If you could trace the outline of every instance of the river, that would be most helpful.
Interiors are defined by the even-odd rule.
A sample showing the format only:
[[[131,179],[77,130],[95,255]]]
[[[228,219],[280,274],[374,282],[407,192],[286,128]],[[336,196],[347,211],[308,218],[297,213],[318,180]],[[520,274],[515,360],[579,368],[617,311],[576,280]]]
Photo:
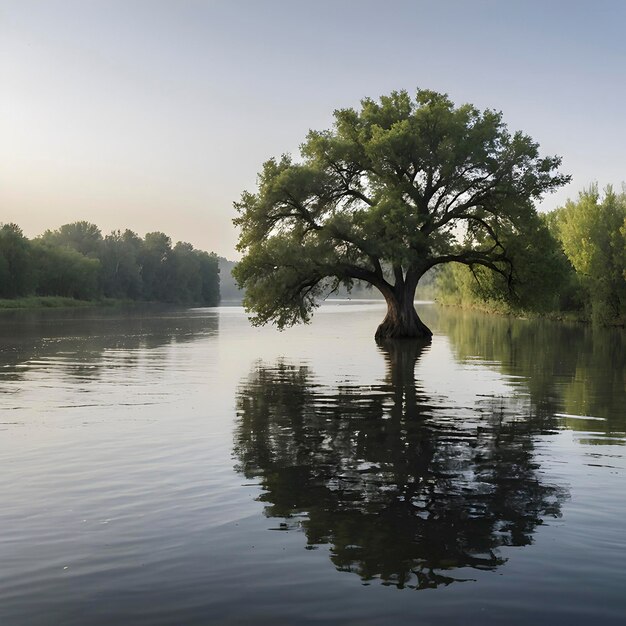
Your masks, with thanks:
[[[311,324],[284,331],[252,327],[240,307],[182,310],[83,310],[6,313],[0,316],[0,621],[6,625],[214,624],[463,624],[624,624],[626,615],[626,331],[484,315],[422,304],[418,309],[435,334],[431,345],[376,346],[372,336],[384,313],[381,303],[337,301],[320,307]]]

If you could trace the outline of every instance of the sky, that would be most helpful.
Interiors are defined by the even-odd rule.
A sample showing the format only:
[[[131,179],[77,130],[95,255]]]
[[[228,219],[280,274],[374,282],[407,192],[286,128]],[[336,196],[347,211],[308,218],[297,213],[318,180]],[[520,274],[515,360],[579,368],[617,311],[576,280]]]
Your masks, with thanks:
[[[626,177],[626,1],[441,0],[45,0],[0,0],[0,223],[17,222],[29,237],[78,219],[94,222],[106,233],[130,227],[141,235],[156,230],[231,259],[237,259],[233,204],[244,190],[255,191],[257,173],[268,158],[297,152],[309,129],[331,128],[333,111],[400,89],[428,88],[449,94],[453,101],[501,111],[510,130],[522,130],[539,142],[543,153],[563,156],[562,171],[573,176],[572,184],[545,199],[539,209],[552,210],[593,182],[620,186]]]

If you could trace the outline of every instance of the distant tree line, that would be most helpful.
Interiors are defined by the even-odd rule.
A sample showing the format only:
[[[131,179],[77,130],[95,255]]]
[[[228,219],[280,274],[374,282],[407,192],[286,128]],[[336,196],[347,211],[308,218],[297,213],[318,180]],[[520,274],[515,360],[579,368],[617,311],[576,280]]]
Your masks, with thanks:
[[[514,290],[509,288],[502,276],[479,268],[451,265],[440,272],[437,280],[439,300],[445,303],[475,305],[491,309],[512,310],[524,308],[547,312],[576,312],[582,317],[607,325],[626,318],[626,189],[617,194],[610,185],[601,194],[595,184],[580,193],[576,200],[568,200],[565,205],[541,216],[542,224],[537,230],[532,248],[520,238],[519,247],[515,250],[517,272]]]
[[[48,230],[42,235],[29,241],[17,224],[0,225],[0,298],[13,298],[33,295],[44,296],[62,296],[86,300],[100,297],[215,306],[220,299],[218,258],[215,254],[195,249],[187,242],[178,242],[173,246],[170,238],[162,232],[147,233],[143,239],[131,230],[114,231],[104,237],[97,226],[85,220],[61,226],[56,230]]]

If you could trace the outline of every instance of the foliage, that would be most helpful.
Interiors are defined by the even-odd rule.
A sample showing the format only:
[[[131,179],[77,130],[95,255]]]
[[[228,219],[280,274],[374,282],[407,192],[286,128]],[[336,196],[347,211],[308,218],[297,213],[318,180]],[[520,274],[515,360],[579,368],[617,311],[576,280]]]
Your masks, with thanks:
[[[510,233],[502,236],[511,240],[507,242],[507,248],[514,267],[514,289],[510,288],[507,280],[500,274],[489,271],[483,267],[473,268],[457,264],[444,268],[437,280],[437,297],[441,302],[449,304],[465,304],[505,312],[529,310],[543,312],[558,310],[565,303],[574,300],[571,284],[574,276],[573,270],[558,242],[552,234],[545,220],[537,217],[533,226],[528,228],[527,237],[522,238]]]
[[[87,300],[98,298],[137,299],[175,303],[214,306],[219,302],[219,271],[216,255],[194,249],[190,243],[178,242],[173,248],[169,236],[159,232],[148,233],[143,240],[131,230],[115,231],[103,238],[98,226],[85,221],[64,225],[56,230],[48,230],[40,237],[31,241],[24,237],[18,226],[10,224],[0,227],[0,297],[11,298],[22,296],[57,296]]]
[[[601,198],[596,184],[580,192],[577,201],[568,200],[564,206],[542,216],[544,227],[533,236],[534,247],[538,252],[524,258],[516,265],[520,274],[519,284],[523,290],[525,283],[529,291],[523,299],[534,310],[558,312],[578,311],[584,316],[600,323],[619,323],[626,311],[626,193],[616,194],[610,186]],[[442,273],[438,281],[438,297],[443,303],[466,304],[498,310],[516,310],[516,303],[502,297],[503,289],[494,287],[492,280],[478,271],[472,275],[464,269],[452,268]]]
[[[142,293],[142,283],[140,271],[139,260],[142,244],[141,240],[133,231],[126,229],[123,234],[118,230],[111,233],[104,238],[101,257],[102,268],[101,273],[101,285],[105,297],[138,299]]]
[[[58,229],[53,231],[48,230],[42,235],[41,239],[50,246],[60,246],[70,248],[84,255],[92,258],[96,258],[100,256],[103,240],[101,231],[96,225],[86,221],[80,221],[63,225]]]
[[[42,295],[61,296],[87,300],[94,298],[98,295],[98,276],[101,262],[97,259],[89,258],[70,247],[54,246],[41,239],[33,244],[33,252],[38,280],[36,295]]]
[[[31,291],[34,284],[33,267],[29,242],[17,224],[5,224],[0,227],[0,298],[11,298],[26,295]]]
[[[140,263],[144,297],[149,300],[167,301],[167,297],[170,280],[168,274],[172,251],[170,238],[162,232],[150,232],[145,235],[139,258]]]
[[[193,250],[199,264],[199,274],[201,278],[201,286],[199,292],[194,294],[195,301],[203,303],[207,305],[216,305],[220,300],[220,292],[219,269],[218,258],[216,254],[198,250]]]
[[[563,249],[576,271],[585,292],[585,298],[594,318],[600,321],[608,321],[621,315],[626,305],[626,235],[623,228],[626,221],[626,193],[616,194],[610,186],[606,188],[604,196],[601,200],[597,185],[593,185],[580,193],[577,201],[569,201],[554,213],[555,228]]]
[[[412,302],[419,279],[433,267],[453,262],[497,272],[510,284],[515,283],[514,258],[519,239],[535,228],[534,202],[569,179],[555,172],[560,163],[559,157],[540,157],[537,143],[521,132],[509,133],[499,112],[478,109],[468,104],[456,108],[446,95],[419,89],[414,100],[404,90],[375,100],[363,99],[360,110],[348,109],[336,110],[333,130],[310,132],[301,148],[301,160],[295,161],[289,156],[266,161],[259,176],[257,193],[244,192],[236,207],[240,215],[233,221],[240,228],[239,249],[245,254],[233,273],[246,292],[244,302],[256,323],[274,322],[281,327],[308,320],[319,298],[340,284],[351,285],[356,279],[372,284],[384,294],[390,308],[390,324],[415,314]]]

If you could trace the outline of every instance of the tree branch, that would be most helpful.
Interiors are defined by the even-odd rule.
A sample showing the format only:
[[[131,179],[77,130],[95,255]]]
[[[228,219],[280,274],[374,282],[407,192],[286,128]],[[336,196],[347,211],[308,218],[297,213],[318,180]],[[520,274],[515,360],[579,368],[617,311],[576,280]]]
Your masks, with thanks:
[[[513,269],[511,260],[504,254],[491,255],[488,251],[468,251],[468,252],[457,254],[445,255],[431,259],[426,264],[426,270],[438,265],[453,262],[460,263],[469,266],[476,265],[480,265],[492,270],[506,278],[510,287],[512,281]],[[509,267],[509,271],[507,272],[495,264],[498,262],[506,263]]]

